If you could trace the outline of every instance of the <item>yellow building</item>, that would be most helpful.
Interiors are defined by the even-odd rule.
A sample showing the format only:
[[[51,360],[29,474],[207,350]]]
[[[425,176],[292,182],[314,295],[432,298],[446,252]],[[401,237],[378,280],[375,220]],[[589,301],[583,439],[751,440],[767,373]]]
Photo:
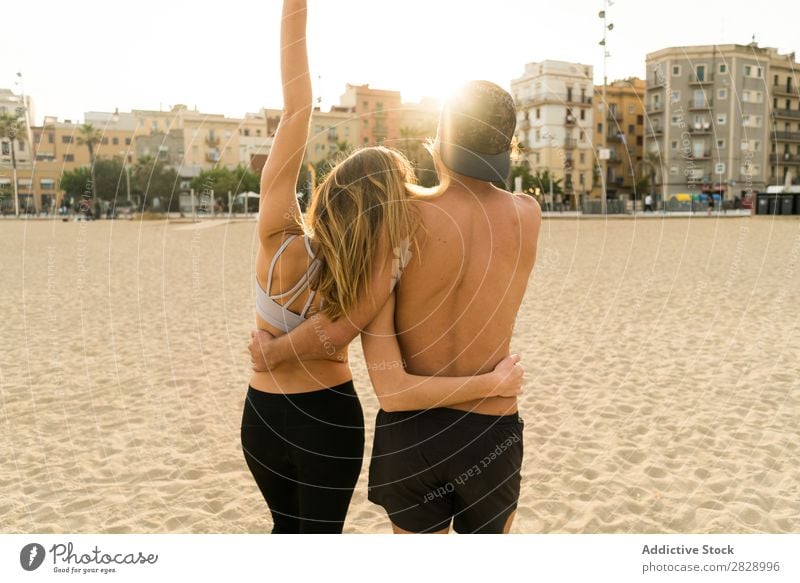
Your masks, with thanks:
[[[602,193],[602,183],[600,179],[600,170],[605,164],[606,170],[606,187],[609,198],[614,199],[623,194],[630,199],[634,193],[636,177],[642,174],[641,164],[644,152],[644,102],[646,87],[645,81],[635,77],[614,81],[606,86],[606,101],[608,105],[605,127],[601,123],[603,112],[602,95],[603,85],[595,86],[595,110],[594,117],[597,128],[594,134],[595,152],[599,153],[603,145],[603,128],[606,135],[606,146],[610,156],[608,160],[596,160],[595,178],[592,197],[600,197]],[[637,193],[637,199],[642,199],[647,193]]]

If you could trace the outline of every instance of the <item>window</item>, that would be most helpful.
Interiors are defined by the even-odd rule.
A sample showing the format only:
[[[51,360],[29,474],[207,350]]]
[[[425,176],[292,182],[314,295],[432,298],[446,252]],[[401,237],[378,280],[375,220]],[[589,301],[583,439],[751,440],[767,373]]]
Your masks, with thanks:
[[[585,177],[584,173],[580,173],[579,176],[579,183],[580,185],[584,185],[585,183]]]
[[[635,106],[632,104],[628,106],[628,114],[631,115],[635,114]]]
[[[74,154],[64,154],[63,157],[63,161],[66,162],[74,162]]]
[[[718,88],[717,97],[718,99],[722,100],[727,99],[727,89],[723,88],[719,89]]]
[[[230,139],[232,137],[232,133],[230,130],[226,130],[224,133],[224,135],[226,139]]]
[[[107,145],[108,143],[108,139],[107,137],[103,137],[101,140],[101,145]]]
[[[113,137],[112,140],[112,145],[118,145],[119,143],[119,138],[117,137]]]
[[[54,188],[56,182],[52,179],[40,179],[40,185],[42,189],[50,190]]]
[[[680,125],[681,124],[683,120],[683,116],[681,115],[674,115],[672,116],[671,117],[671,125],[676,126]]]
[[[670,175],[676,175],[679,173],[679,169],[678,166],[671,166],[669,171],[670,173]]]
[[[720,74],[724,74],[727,73],[727,64],[723,63],[722,62],[719,66],[718,70]]]
[[[369,109],[369,105],[368,101],[364,101],[363,103],[363,107],[366,111],[367,110]]]
[[[536,119],[540,119],[541,117],[541,112],[540,108],[537,108],[536,111]]]
[[[25,150],[25,142],[18,140],[17,139],[18,144],[18,148],[19,152],[24,152]]]
[[[540,129],[536,129],[535,134],[535,141],[538,142],[541,140],[541,133]]]
[[[723,139],[718,139],[717,142],[717,148],[720,149],[724,149],[725,147],[725,140]]]
[[[585,154],[584,152],[580,152],[579,155],[579,161],[581,164],[585,163]]]
[[[643,144],[643,137],[641,136],[637,136],[636,141],[636,143],[638,146],[642,146]]]
[[[48,133],[48,143],[50,144],[54,144],[55,140],[55,135],[52,133]]]
[[[679,65],[673,65],[672,68],[672,76],[680,76],[681,72],[681,66]]]
[[[678,148],[678,142],[677,140],[673,140],[672,142],[671,140],[671,149],[673,150],[677,150]]]
[[[125,145],[131,145],[131,138],[125,138]]]
[[[673,90],[672,92],[671,90],[671,94],[670,98],[673,103],[676,103],[680,101],[681,94],[680,90]]]
[[[261,135],[261,129],[257,129],[256,132],[256,136],[260,137]]]
[[[643,123],[643,117],[642,115],[638,115],[637,118],[637,125],[642,125]]]
[[[602,123],[598,123],[597,126],[597,131],[598,133],[602,133],[603,130]]]
[[[72,137],[73,136],[66,135],[62,135],[62,144],[70,144],[73,142]]]
[[[700,81],[705,81],[705,75],[706,69],[705,65],[697,65],[695,69],[695,75],[697,80]]]
[[[716,117],[716,123],[719,125],[725,125],[726,123],[726,114],[722,113],[718,113]]]
[[[762,117],[754,115],[743,115],[742,118],[743,123],[741,124],[745,127],[761,127],[762,123]]]
[[[585,141],[585,133],[584,131],[580,131],[579,137],[580,141]]]
[[[9,156],[10,154],[10,146],[9,142],[3,141],[2,142],[2,147],[0,151],[1,151],[3,156]]]
[[[745,65],[744,68],[744,75],[748,77],[752,76],[752,67],[749,65]]]
[[[628,127],[628,133],[630,134],[634,134],[635,132],[635,126],[631,124],[629,124]]]
[[[585,109],[581,109],[580,112],[580,118],[581,120],[585,120]]]

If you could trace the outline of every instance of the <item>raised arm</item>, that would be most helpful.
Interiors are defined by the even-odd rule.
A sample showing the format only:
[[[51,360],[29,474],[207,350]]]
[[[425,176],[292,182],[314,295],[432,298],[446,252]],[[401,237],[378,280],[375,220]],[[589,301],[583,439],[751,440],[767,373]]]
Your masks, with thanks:
[[[512,355],[501,361],[491,373],[467,377],[423,376],[413,375],[406,372],[395,332],[394,319],[394,296],[392,296],[362,334],[362,345],[372,385],[382,409],[388,412],[426,409],[444,407],[488,397],[515,397],[521,394],[524,372],[517,355]]]
[[[284,0],[281,25],[281,70],[284,106],[276,135],[261,177],[258,225],[259,236],[262,243],[271,236],[288,230],[295,231],[301,229],[300,211],[296,196],[296,185],[308,140],[310,120],[312,111],[312,94],[306,42],[307,0]]]

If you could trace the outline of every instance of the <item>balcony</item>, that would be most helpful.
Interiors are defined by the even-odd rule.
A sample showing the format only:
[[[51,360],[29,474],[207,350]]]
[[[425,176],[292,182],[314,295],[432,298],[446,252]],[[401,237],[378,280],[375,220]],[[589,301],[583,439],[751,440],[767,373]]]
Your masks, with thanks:
[[[570,150],[574,149],[577,145],[577,141],[573,138],[565,138],[563,146],[565,150]]]
[[[623,162],[622,158],[617,157],[612,150],[612,155],[607,161],[608,164],[615,164],[613,165],[619,164]]]
[[[588,96],[583,96],[585,97],[579,98],[574,97],[570,98],[568,97],[566,101],[568,105],[573,106],[583,107],[587,107],[591,106],[592,102],[592,98]]]
[[[565,118],[565,126],[570,127],[574,127],[576,124],[576,120],[575,116],[571,115],[567,115]]]
[[[793,97],[797,97],[800,93],[800,89],[788,87],[784,84],[777,84],[772,86],[772,91],[773,95],[780,95]]]
[[[620,176],[616,177],[609,181],[612,185],[617,186],[623,186],[624,184],[624,177]]]
[[[705,151],[699,154],[696,154],[693,152],[686,155],[686,159],[695,160],[707,160],[711,159],[711,151]]]
[[[219,138],[213,134],[209,134],[206,138],[205,141],[208,146],[218,146],[220,143],[220,138]]]
[[[572,170],[574,167],[574,161],[570,158],[565,158],[564,163],[564,170]]]
[[[221,156],[219,151],[215,149],[211,149],[206,152],[206,160],[210,162],[214,162],[215,163],[220,161],[221,157]]]
[[[800,165],[800,155],[794,155],[786,153],[782,154],[770,154],[770,162],[785,165]]]
[[[609,142],[622,143],[623,141],[623,134],[618,132],[609,132],[607,136],[607,141]]]
[[[800,132],[774,131],[772,133],[772,141],[785,141],[800,142]]]
[[[710,110],[713,106],[713,98],[705,100],[689,100],[688,105],[688,109],[691,111]]]
[[[654,114],[661,113],[665,110],[663,104],[659,103],[657,104],[651,104],[647,106],[646,111],[647,114]]]
[[[647,133],[647,135],[657,138],[662,137],[664,132],[662,128],[651,128]]]
[[[710,134],[712,131],[710,122],[706,122],[708,123],[700,124],[699,123],[688,127],[688,131],[693,134],[701,135],[706,134]]]
[[[693,73],[690,73],[689,78],[689,85],[698,85],[700,86],[713,84],[714,78],[713,74],[708,75],[704,75],[700,77]]]
[[[612,121],[616,122],[621,121],[622,117],[622,115],[615,110],[608,109],[607,116],[606,116],[608,121]]]
[[[785,109],[773,108],[773,114],[775,117],[782,118],[800,119],[800,110]]]

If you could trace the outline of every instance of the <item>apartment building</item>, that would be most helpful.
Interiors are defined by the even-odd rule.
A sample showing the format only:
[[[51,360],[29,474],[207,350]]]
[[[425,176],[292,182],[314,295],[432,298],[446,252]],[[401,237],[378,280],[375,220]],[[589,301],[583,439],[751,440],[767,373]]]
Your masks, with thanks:
[[[370,88],[369,84],[361,85],[347,84],[345,93],[340,97],[340,108],[355,114],[359,119],[360,126],[358,139],[353,145],[360,146],[369,146],[380,145],[389,140],[397,140],[400,136],[400,123],[401,95],[399,91],[385,90]]]
[[[522,77],[512,80],[511,87],[518,111],[517,136],[524,149],[527,162],[533,171],[548,170],[554,178],[563,180],[562,185],[567,203],[574,208],[579,207],[581,197],[588,195],[591,189],[594,164],[593,143],[594,115],[592,106],[593,82],[593,70],[591,65],[549,60],[527,64]]]
[[[782,184],[790,171],[796,176],[800,161],[800,102],[797,92],[797,65],[794,54],[783,55],[773,48],[763,48],[754,43],[746,45],[733,44],[667,48],[647,55],[646,150],[660,159],[659,188],[664,198],[680,193],[720,193],[726,201],[749,192],[763,191],[769,184]]]
[[[13,145],[17,168],[18,192],[27,195],[21,200],[27,205],[30,194],[30,177],[33,158],[30,142],[29,122],[33,117],[33,104],[31,98],[27,96],[23,97],[8,89],[0,88],[0,113],[14,114],[26,121],[26,134],[15,139]],[[13,208],[13,180],[12,147],[11,140],[5,138],[0,141],[0,204],[5,211]]]
[[[635,193],[638,199],[647,194],[635,192],[636,178],[642,174],[641,164],[644,156],[644,116],[645,80],[634,77],[611,82],[605,88],[607,108],[605,129],[606,133],[605,147],[609,150],[609,157],[602,165],[598,159],[595,175],[599,179],[599,171],[604,165],[606,169],[606,178],[605,182],[608,198],[613,199],[624,195],[630,199]],[[594,87],[594,111],[596,130],[594,134],[595,152],[599,152],[603,146],[603,126],[601,122],[604,108],[602,103],[603,85]],[[601,197],[603,182],[599,180],[595,180],[592,196]]]

